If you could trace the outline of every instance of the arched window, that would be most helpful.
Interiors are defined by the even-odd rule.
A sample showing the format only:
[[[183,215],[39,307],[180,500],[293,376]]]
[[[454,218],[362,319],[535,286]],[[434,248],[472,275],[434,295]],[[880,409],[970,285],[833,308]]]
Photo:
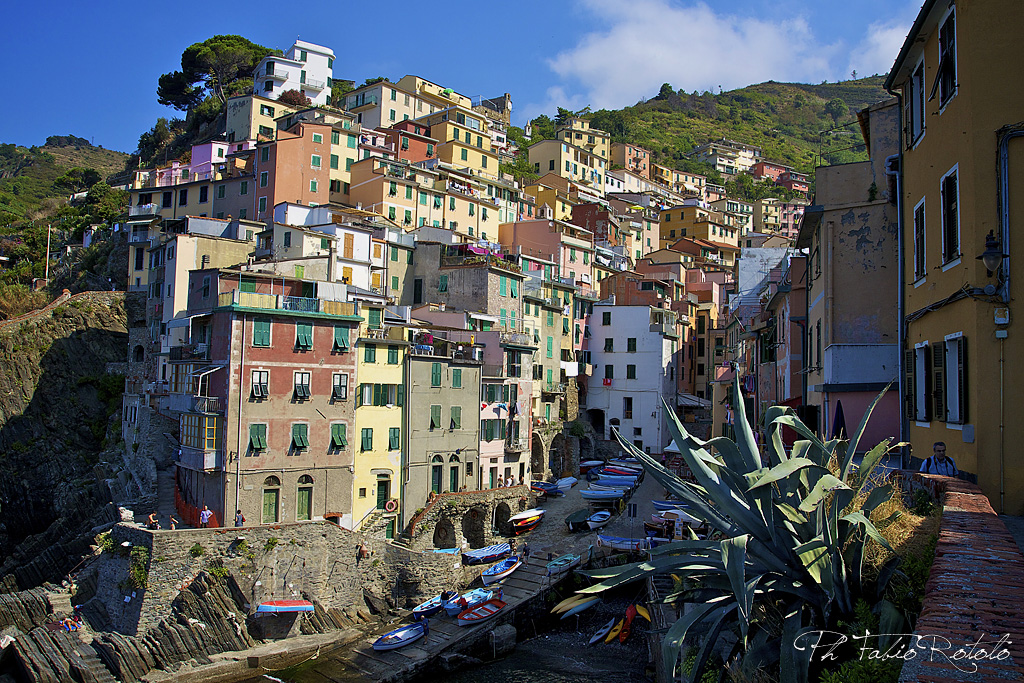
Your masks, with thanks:
[[[280,486],[281,483],[278,477],[272,475],[267,477],[264,482],[264,486]]]
[[[309,474],[305,474],[299,477],[298,482],[301,485],[306,484],[310,485],[314,483],[313,479]]]

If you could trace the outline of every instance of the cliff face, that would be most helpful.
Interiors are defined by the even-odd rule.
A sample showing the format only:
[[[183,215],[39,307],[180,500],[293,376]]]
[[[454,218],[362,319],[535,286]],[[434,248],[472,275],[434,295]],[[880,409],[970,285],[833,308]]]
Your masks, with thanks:
[[[119,416],[124,378],[106,373],[108,363],[125,361],[128,348],[124,296],[121,292],[87,292],[0,326],[0,557],[8,557],[0,569],[0,577],[13,571],[15,547],[30,536],[59,527],[68,531],[90,521],[88,513],[104,502],[96,489],[93,467],[100,462],[102,450],[117,445],[109,442],[108,432],[116,442],[118,430],[108,429]]]

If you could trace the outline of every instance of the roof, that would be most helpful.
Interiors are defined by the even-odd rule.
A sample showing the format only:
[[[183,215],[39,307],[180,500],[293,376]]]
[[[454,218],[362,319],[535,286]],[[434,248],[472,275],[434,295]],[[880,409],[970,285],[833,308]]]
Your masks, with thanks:
[[[930,14],[937,3],[937,0],[925,0],[925,1],[918,15],[905,40],[884,84],[885,90],[891,90],[894,84],[902,63],[905,61],[912,49],[917,36],[922,30]]]

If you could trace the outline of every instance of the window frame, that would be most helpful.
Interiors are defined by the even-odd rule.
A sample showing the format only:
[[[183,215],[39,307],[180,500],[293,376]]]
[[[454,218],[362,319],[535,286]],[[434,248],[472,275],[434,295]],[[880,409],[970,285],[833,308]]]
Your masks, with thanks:
[[[349,377],[348,373],[342,373],[332,373],[332,400],[347,400]]]
[[[293,372],[293,398],[297,401],[305,401],[311,399],[311,372],[299,370]]]
[[[958,164],[956,164],[940,178],[940,200],[942,228],[942,264],[946,267],[958,262],[962,255],[961,251],[962,247],[960,229],[961,222],[959,194],[960,186],[959,181]],[[954,180],[956,193],[954,198],[955,220],[955,235],[950,232],[949,220],[952,210],[948,203],[948,184],[950,177]],[[956,254],[949,253],[954,245]]]
[[[250,394],[253,399],[260,400],[269,398],[269,370],[263,369],[255,369],[251,371]]]

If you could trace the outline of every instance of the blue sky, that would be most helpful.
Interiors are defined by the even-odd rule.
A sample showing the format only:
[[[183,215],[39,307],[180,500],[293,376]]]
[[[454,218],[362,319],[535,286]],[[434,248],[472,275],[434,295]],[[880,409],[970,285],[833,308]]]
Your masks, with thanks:
[[[0,48],[8,76],[8,105],[0,121],[0,142],[40,146],[49,135],[74,134],[111,149],[133,152],[140,134],[151,127],[157,117],[177,115],[175,111],[157,104],[155,92],[159,74],[178,69],[183,48],[217,34],[237,33],[268,47],[287,49],[297,37],[331,47],[337,55],[334,76],[357,81],[381,75],[395,80],[410,72],[473,97],[512,93],[515,124],[541,113],[554,114],[556,107],[619,108],[656,94],[664,81],[688,91],[730,89],[768,80],[810,82],[847,79],[854,68],[860,76],[888,71],[920,7],[921,0],[862,0],[856,3],[834,0],[740,0],[695,2],[690,0],[524,0],[514,3],[367,3],[310,1],[286,6],[278,2],[216,3],[178,2],[154,5],[123,2],[90,3],[58,1],[14,4],[4,12],[10,29]]]

